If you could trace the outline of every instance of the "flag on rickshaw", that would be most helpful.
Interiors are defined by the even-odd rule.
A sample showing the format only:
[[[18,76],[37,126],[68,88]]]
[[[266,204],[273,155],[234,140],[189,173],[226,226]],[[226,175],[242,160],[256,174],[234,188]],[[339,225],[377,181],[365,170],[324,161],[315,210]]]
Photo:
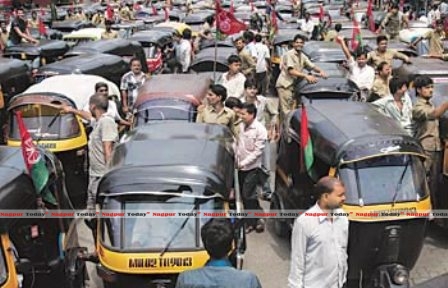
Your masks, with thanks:
[[[229,12],[233,15],[235,11],[234,5],[234,1],[232,0],[230,0],[230,5]]]
[[[47,184],[49,180],[50,173],[47,167],[40,150],[38,148],[34,143],[26,127],[22,117],[22,113],[20,111],[16,113],[17,122],[20,134],[22,152],[25,164],[27,171],[31,177],[37,193],[38,197],[40,197],[47,202],[56,205],[57,203],[55,198],[52,194],[47,188]]]
[[[351,47],[352,51],[356,50],[358,47],[362,46],[362,38],[361,31],[359,25],[359,23],[355,20],[357,19],[353,19],[353,29],[351,43]]]
[[[302,105],[301,111],[301,115],[300,138],[300,143],[302,151],[301,152],[301,164],[308,174],[311,174],[310,170],[314,162],[314,154],[312,141],[311,136],[309,132],[307,112],[305,106],[306,105]]]
[[[215,5],[216,13],[216,25],[218,29],[221,33],[229,35],[236,34],[247,29],[246,25],[242,22],[235,18],[235,16],[231,13],[223,9],[220,4],[220,1],[216,1],[216,7]]]
[[[325,16],[323,4],[319,4],[319,19],[321,23],[325,20],[324,19]]]
[[[158,15],[158,12],[155,6],[153,4],[151,5],[152,11],[152,15]]]
[[[39,17],[38,24],[38,30],[40,35],[47,35],[47,31],[44,23],[42,17]]]
[[[375,28],[375,24],[373,12],[373,2],[374,1],[370,0],[368,1],[368,5],[366,15],[368,18],[368,26],[370,31],[374,32],[376,30]]]
[[[271,11],[270,31],[269,36],[270,42],[272,42],[274,38],[277,33],[278,29],[278,25],[277,16],[275,11]]]
[[[169,21],[169,14],[168,10],[169,8],[168,7],[164,7],[164,19],[165,21]]]
[[[108,0],[106,11],[106,19],[109,20],[113,20],[114,14],[114,12],[111,6],[109,1]]]

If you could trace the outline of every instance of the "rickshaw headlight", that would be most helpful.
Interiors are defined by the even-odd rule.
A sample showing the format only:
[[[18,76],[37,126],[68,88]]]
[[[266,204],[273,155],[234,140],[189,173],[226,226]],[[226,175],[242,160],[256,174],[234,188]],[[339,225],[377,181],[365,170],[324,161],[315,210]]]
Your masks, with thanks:
[[[393,282],[398,285],[402,285],[408,282],[409,277],[409,273],[407,269],[404,267],[400,265],[397,265],[393,270]]]

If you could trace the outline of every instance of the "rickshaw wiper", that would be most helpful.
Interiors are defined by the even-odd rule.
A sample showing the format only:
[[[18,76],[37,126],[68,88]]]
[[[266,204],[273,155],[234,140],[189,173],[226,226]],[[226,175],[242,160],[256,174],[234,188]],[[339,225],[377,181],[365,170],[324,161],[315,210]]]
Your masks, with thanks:
[[[195,200],[195,203],[193,207],[189,213],[187,214],[190,216],[187,216],[181,225],[173,235],[169,242],[167,244],[161,252],[160,256],[158,257],[163,257],[163,256],[167,251],[179,233],[183,230],[186,225],[186,224],[191,217],[191,216],[196,208],[197,204],[197,200]]]
[[[408,168],[410,161],[410,159],[408,159],[398,182],[396,187],[394,195],[392,201],[392,208],[395,205],[396,199],[398,195],[398,193],[402,185],[403,180]]]

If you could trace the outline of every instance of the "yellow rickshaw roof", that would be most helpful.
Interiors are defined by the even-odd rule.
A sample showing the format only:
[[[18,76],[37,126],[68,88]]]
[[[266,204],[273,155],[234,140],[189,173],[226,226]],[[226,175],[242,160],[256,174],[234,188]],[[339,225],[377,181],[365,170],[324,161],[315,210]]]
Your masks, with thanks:
[[[63,36],[63,40],[70,39],[90,38],[97,40],[101,39],[101,34],[106,30],[103,28],[86,28],[76,31],[74,31],[69,34]]]

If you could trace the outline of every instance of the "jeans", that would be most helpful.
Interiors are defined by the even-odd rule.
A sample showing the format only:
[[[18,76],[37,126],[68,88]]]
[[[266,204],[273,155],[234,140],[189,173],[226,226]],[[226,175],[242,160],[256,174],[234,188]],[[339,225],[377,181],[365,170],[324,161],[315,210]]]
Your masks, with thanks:
[[[96,199],[98,187],[101,177],[95,176],[91,176],[90,175],[89,180],[87,195],[87,209],[91,209],[91,210],[95,209]]]

